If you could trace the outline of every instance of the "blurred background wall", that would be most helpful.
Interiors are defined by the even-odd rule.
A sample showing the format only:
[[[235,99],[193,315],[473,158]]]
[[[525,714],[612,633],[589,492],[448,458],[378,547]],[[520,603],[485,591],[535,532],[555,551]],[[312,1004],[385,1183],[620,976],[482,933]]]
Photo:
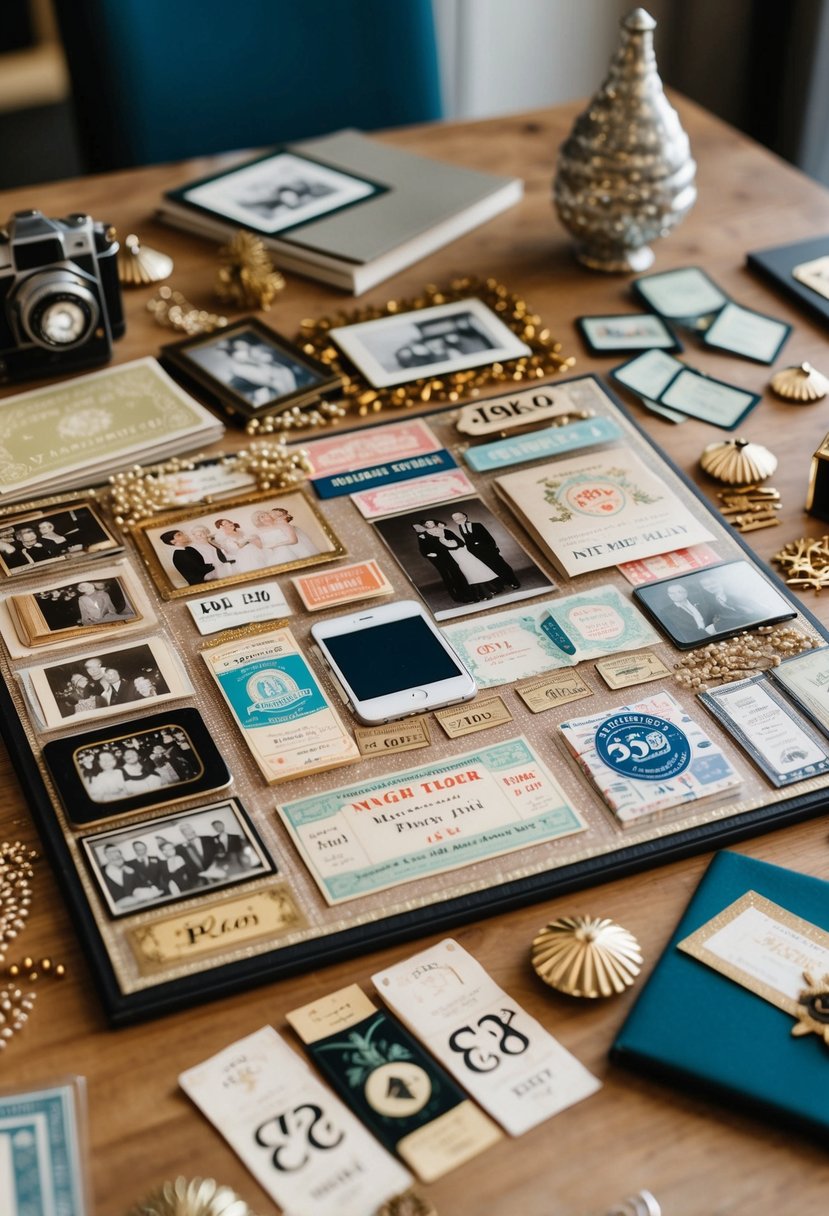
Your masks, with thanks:
[[[651,0],[646,6],[658,21],[655,50],[663,79],[826,183],[829,176],[829,0],[792,0],[772,5],[766,0]],[[480,118],[588,97],[602,80],[617,41],[619,19],[632,7],[629,0],[522,0],[510,6],[501,0],[431,0],[444,119]],[[92,87],[99,73],[89,66],[69,72],[54,8],[60,9],[62,22],[95,21],[95,7],[107,8],[107,1],[49,0],[1,0],[0,19],[0,186],[23,185],[86,172],[95,119],[79,110],[83,128],[79,131],[71,94]],[[273,71],[280,74],[278,23],[302,6],[303,0],[269,0],[274,22]],[[329,0],[313,7],[318,27],[330,4],[346,3],[354,18],[355,38],[360,34],[360,13],[373,0]],[[324,89],[326,81],[315,74],[314,45],[309,45],[304,66],[308,89]],[[166,0],[167,15],[177,14],[196,0]],[[235,25],[245,20],[246,0],[226,12]],[[245,63],[232,73],[240,88],[245,86]],[[398,7],[420,0],[384,0]]]

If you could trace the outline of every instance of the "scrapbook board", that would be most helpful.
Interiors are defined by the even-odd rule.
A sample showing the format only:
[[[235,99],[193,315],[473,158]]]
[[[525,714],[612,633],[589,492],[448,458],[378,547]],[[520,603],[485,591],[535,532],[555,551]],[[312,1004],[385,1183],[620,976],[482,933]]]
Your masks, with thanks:
[[[814,814],[825,806],[829,784],[828,711],[821,722],[823,636],[818,626],[645,436],[598,377],[582,376],[514,393],[545,396],[545,412],[568,415],[569,423],[500,439],[489,407],[510,397],[480,401],[472,435],[454,407],[411,419],[394,414],[367,433],[330,433],[304,444],[313,467],[308,483],[266,492],[230,483],[226,499],[189,502],[118,532],[103,493],[19,504],[0,515],[2,671],[2,729],[112,1024],[123,1024],[639,869]],[[358,722],[311,638],[311,625],[360,606],[419,599],[479,688],[475,699],[376,726]],[[809,661],[769,688],[752,686],[714,712],[673,671],[691,648],[758,627],[757,611],[738,599],[746,572],[762,591],[761,627],[794,629],[811,643]],[[763,766],[756,753],[776,749],[787,758]],[[741,725],[757,705],[765,716],[749,730]],[[70,525],[93,530],[69,545]],[[221,477],[214,469],[203,478],[213,494]]]

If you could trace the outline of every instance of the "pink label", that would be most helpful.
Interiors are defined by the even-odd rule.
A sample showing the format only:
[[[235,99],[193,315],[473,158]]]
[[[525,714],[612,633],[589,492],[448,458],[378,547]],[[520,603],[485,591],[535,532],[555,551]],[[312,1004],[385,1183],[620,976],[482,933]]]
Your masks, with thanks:
[[[721,557],[708,545],[702,544],[695,546],[640,560],[619,564],[618,569],[633,586],[638,586],[703,568],[722,561]]]
[[[474,485],[462,470],[458,469],[360,492],[351,496],[351,500],[364,517],[368,519],[401,511],[416,509],[421,506],[463,498],[476,493]]]
[[[410,420],[345,435],[328,437],[302,445],[312,464],[311,478],[330,476],[387,462],[437,451],[443,446],[428,426],[420,420]]]

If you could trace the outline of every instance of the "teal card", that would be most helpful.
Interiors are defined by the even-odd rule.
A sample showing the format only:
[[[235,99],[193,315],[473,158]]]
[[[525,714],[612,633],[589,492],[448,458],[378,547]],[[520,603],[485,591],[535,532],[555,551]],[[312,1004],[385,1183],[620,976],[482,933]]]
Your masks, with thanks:
[[[315,678],[303,657],[298,654],[287,654],[278,658],[253,659],[248,663],[216,675],[220,685],[243,729],[288,723],[326,708],[327,703]]]
[[[474,470],[480,472],[506,467],[590,447],[622,438],[622,430],[612,418],[600,417],[573,422],[565,426],[552,427],[536,432],[470,447],[463,455],[465,462]]]
[[[84,1216],[86,1209],[76,1113],[76,1092],[73,1085],[61,1085],[53,1088],[0,1096],[0,1213],[4,1216]]]

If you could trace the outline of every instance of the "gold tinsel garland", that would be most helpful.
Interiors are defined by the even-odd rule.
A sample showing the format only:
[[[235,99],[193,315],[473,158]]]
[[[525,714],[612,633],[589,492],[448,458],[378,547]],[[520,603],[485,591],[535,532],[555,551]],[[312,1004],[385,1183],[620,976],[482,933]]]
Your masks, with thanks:
[[[362,417],[389,407],[403,409],[426,404],[451,404],[478,396],[482,388],[541,379],[575,365],[575,358],[560,356],[561,344],[554,340],[542,320],[523,299],[493,278],[481,279],[466,277],[453,280],[448,286],[427,285],[418,296],[326,315],[315,320],[305,319],[295,340],[305,353],[335,370],[346,379],[342,391],[347,404]],[[477,298],[495,312],[501,321],[530,348],[532,354],[509,361],[416,380],[402,385],[374,389],[344,357],[328,336],[334,328],[470,299]]]

